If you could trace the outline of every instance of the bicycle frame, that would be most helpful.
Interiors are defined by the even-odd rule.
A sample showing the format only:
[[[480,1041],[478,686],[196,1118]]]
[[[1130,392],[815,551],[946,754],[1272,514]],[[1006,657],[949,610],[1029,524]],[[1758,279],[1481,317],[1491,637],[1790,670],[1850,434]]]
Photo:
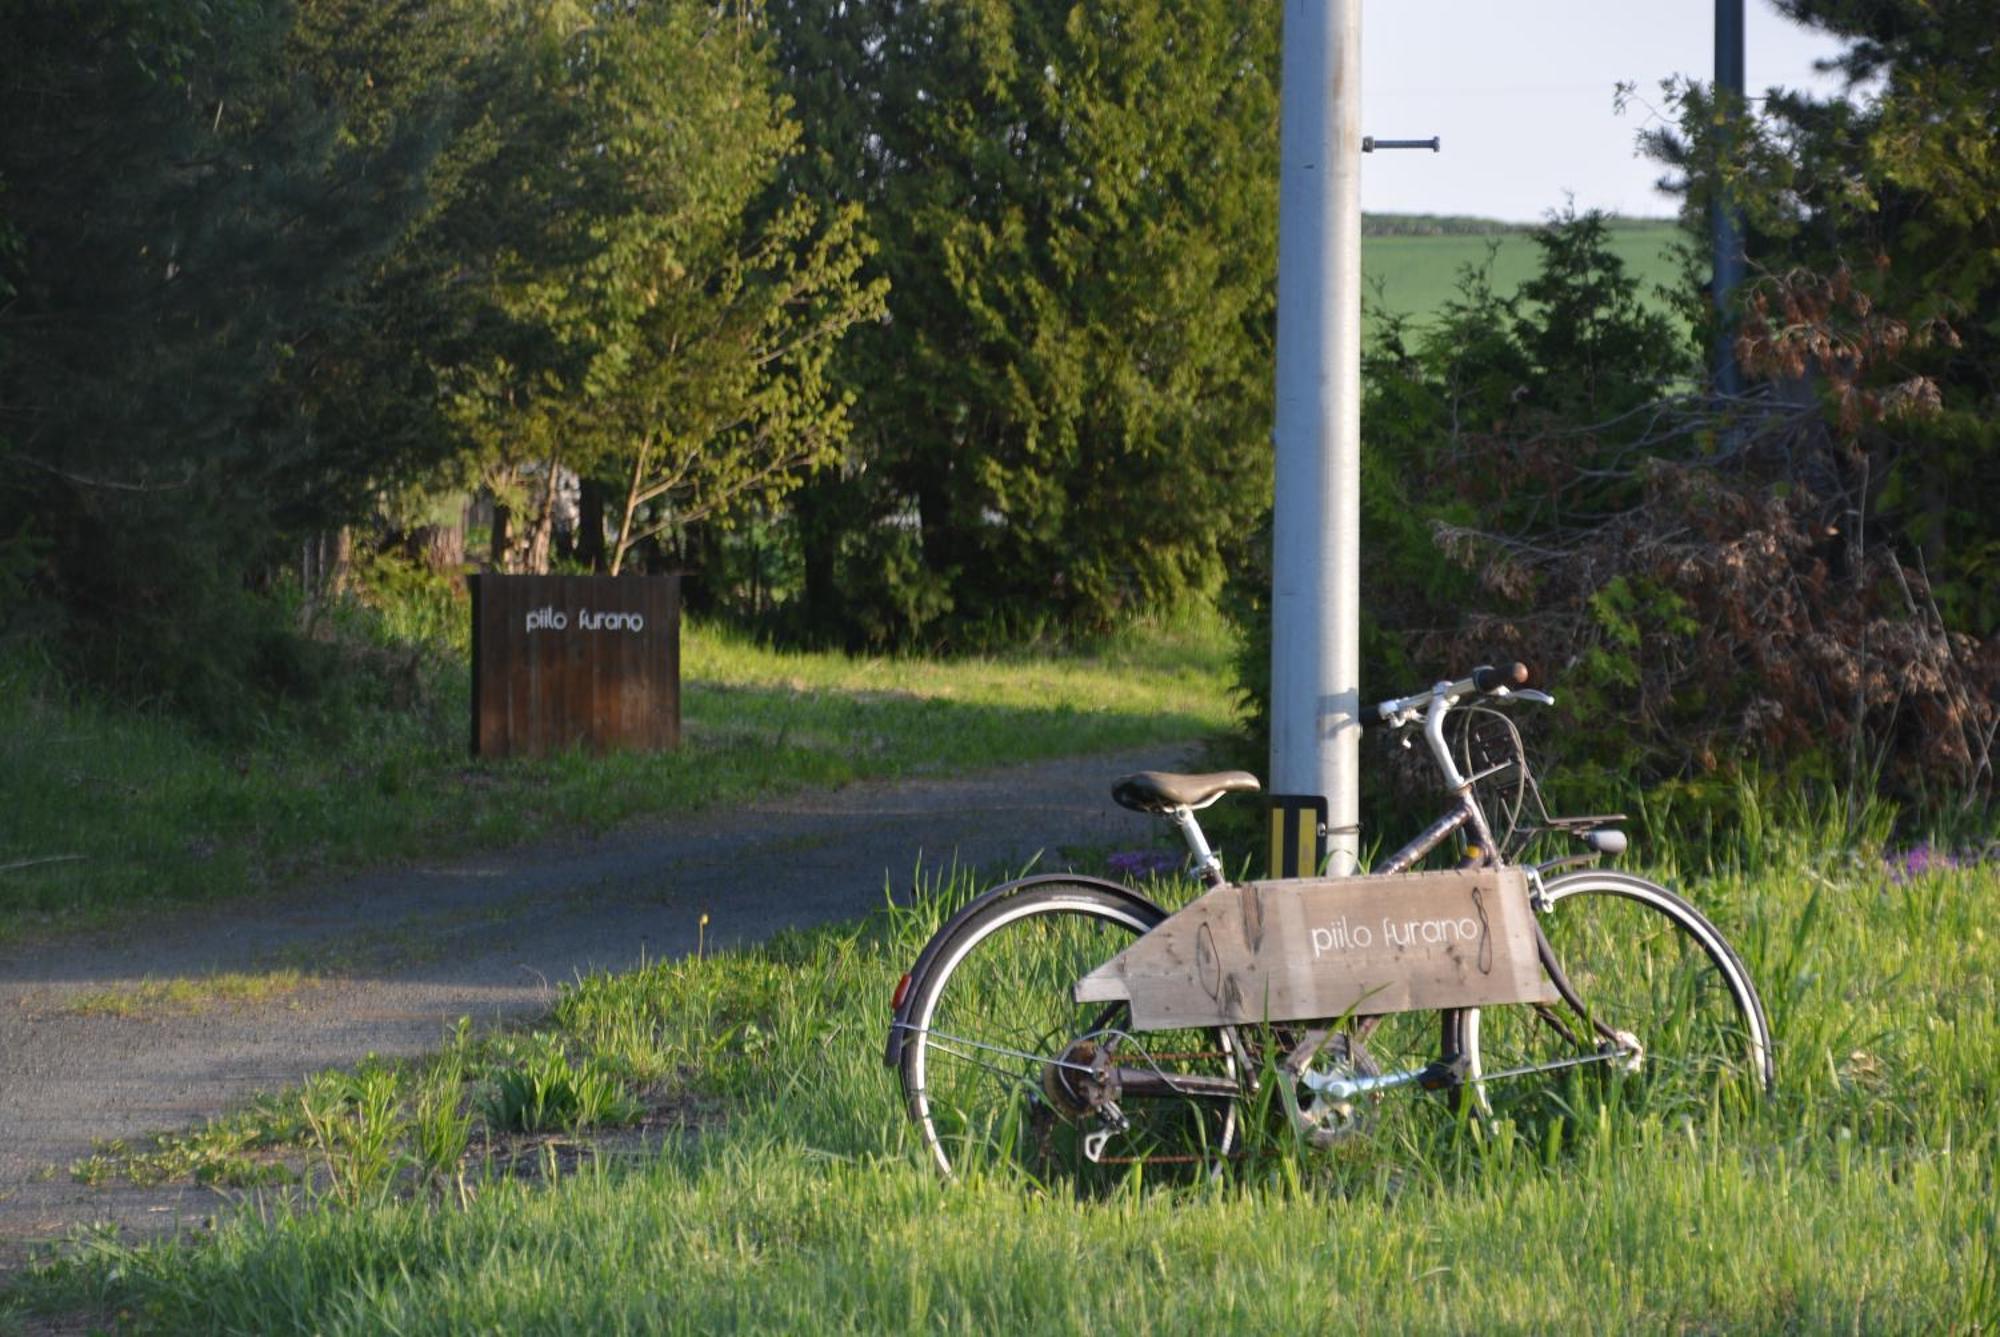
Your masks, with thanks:
[[[1497,863],[1497,850],[1486,816],[1473,797],[1472,781],[1460,774],[1443,735],[1444,719],[1453,703],[1448,694],[1436,691],[1425,712],[1424,739],[1455,803],[1453,807],[1391,856],[1378,871],[1384,873],[1405,872],[1461,828],[1471,826],[1475,851],[1473,862],[1483,867]]]
[[[1487,862],[1497,862],[1487,820],[1472,795],[1471,784],[1461,777],[1443,735],[1443,721],[1453,701],[1440,690],[1427,708],[1425,736],[1456,800],[1454,807],[1393,855],[1380,872],[1397,872],[1409,869],[1461,828],[1470,826]],[[941,945],[949,940],[957,926],[971,920],[995,901],[1040,884],[1063,881],[1091,884],[1125,898],[1144,899],[1121,883],[1072,873],[1029,876],[991,889],[964,907],[932,938],[900,984],[884,1055],[885,1065],[893,1067],[899,1062],[908,1030],[902,1000],[928,972]],[[1182,807],[1167,813],[1189,850],[1197,877],[1210,889],[1227,884],[1221,859],[1213,852],[1191,808]],[[1537,926],[1538,948],[1546,964],[1554,959]],[[1559,978],[1558,989],[1567,1000],[1574,997],[1565,980]],[[1310,1051],[1292,1055],[1297,1060],[1310,1061]]]
[[[1459,829],[1470,826],[1474,834],[1467,866],[1496,866],[1499,862],[1498,848],[1485,815],[1473,796],[1473,785],[1480,777],[1467,778],[1459,772],[1443,734],[1444,718],[1454,702],[1439,686],[1426,709],[1424,735],[1428,746],[1456,804],[1390,857],[1378,871],[1386,874],[1407,871]],[[1566,974],[1538,920],[1532,920],[1539,957],[1562,1001],[1606,1041],[1620,1042],[1615,1032],[1593,1017]],[[1531,900],[1540,905],[1540,867],[1531,869]]]

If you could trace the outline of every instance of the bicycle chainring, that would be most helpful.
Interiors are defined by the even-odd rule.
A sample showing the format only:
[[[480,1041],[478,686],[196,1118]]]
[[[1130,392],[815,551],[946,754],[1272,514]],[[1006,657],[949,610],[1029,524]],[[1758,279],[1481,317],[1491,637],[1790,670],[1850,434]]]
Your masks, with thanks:
[[[1374,1102],[1368,1098],[1332,1099],[1299,1083],[1298,1098],[1290,1107],[1295,1128],[1315,1148],[1328,1148],[1364,1131]],[[1365,1043],[1343,1031],[1327,1037],[1306,1069],[1342,1078],[1380,1076],[1381,1068],[1368,1052]]]

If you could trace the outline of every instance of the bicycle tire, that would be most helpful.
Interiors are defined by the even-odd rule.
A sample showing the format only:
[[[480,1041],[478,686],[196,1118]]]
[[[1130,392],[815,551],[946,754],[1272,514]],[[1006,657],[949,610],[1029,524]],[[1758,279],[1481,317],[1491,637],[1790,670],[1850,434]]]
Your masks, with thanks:
[[[1228,1030],[1131,1033],[1126,1004],[1076,1004],[1070,991],[1076,980],[1164,919],[1167,913],[1149,902],[1083,883],[1045,883],[999,900],[957,928],[913,991],[899,1073],[908,1109],[929,1156],[948,1177],[1000,1164],[1017,1166],[1039,1180],[1121,1178],[1136,1161],[1202,1165],[1228,1154],[1236,1137],[1238,1100],[1173,1096],[1119,1102],[1130,1127],[1110,1134],[1096,1162],[1084,1154],[1083,1137],[1106,1128],[1098,1114],[1059,1107],[1046,1086],[1051,1063],[1064,1061],[1082,1039],[1103,1047],[1121,1063],[1236,1080],[1242,1046]]]
[[[1699,1115],[1718,1105],[1754,1102],[1772,1091],[1775,1081],[1774,1051],[1768,1019],[1746,967],[1720,931],[1695,907],[1667,888],[1630,874],[1589,868],[1544,883],[1537,916],[1559,966],[1597,1024],[1638,1040],[1638,1055],[1503,1079],[1497,1075],[1518,1068],[1584,1058],[1618,1047],[1564,1004],[1464,1010],[1457,1014],[1457,1044],[1469,1064],[1465,1090],[1481,1113],[1516,1116],[1577,1115],[1590,1104],[1607,1103],[1666,1116]]]

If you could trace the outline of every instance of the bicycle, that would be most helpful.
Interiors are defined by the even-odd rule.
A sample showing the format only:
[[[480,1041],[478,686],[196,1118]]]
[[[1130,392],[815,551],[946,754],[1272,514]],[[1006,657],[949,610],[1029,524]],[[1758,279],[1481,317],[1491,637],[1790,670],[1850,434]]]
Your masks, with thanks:
[[[1365,1014],[1365,1000],[1344,1016],[1137,1031],[1128,1002],[1077,1003],[1078,982],[1168,919],[1170,912],[1124,884],[1067,873],[1027,877],[987,890],[934,934],[896,989],[884,1062],[898,1071],[909,1112],[931,1157],[947,1177],[988,1162],[1018,1163],[1039,1174],[1147,1164],[1214,1164],[1240,1152],[1246,1111],[1280,1109],[1305,1140],[1324,1146],[1354,1133],[1391,1093],[1404,1088],[1486,1116],[1575,1111],[1588,1096],[1674,1117],[1761,1098],[1774,1087],[1773,1045],[1763,1005],[1739,956],[1709,919],[1675,892],[1639,877],[1590,865],[1626,849],[1620,814],[1551,818],[1512,720],[1495,705],[1554,700],[1526,686],[1527,668],[1515,663],[1380,703],[1377,716],[1408,745],[1417,724],[1452,804],[1369,877],[1403,873],[1462,831],[1465,869],[1519,869],[1526,883],[1536,953],[1551,1003]],[[1259,790],[1255,776],[1235,771],[1198,775],[1144,772],[1117,780],[1112,797],[1124,807],[1160,815],[1179,829],[1204,890],[1230,886],[1194,814],[1228,794]],[[1516,857],[1547,836],[1580,841],[1584,851],[1528,864]],[[1444,730],[1455,712],[1461,725],[1457,758]]]

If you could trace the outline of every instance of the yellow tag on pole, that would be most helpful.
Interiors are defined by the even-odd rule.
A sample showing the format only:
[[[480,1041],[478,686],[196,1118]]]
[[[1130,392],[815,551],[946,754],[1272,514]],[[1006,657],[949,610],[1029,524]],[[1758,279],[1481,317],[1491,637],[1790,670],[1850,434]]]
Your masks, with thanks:
[[[1326,829],[1329,809],[1327,797],[1315,795],[1274,795],[1270,795],[1270,876],[1278,879],[1314,877],[1321,872],[1326,853]]]

